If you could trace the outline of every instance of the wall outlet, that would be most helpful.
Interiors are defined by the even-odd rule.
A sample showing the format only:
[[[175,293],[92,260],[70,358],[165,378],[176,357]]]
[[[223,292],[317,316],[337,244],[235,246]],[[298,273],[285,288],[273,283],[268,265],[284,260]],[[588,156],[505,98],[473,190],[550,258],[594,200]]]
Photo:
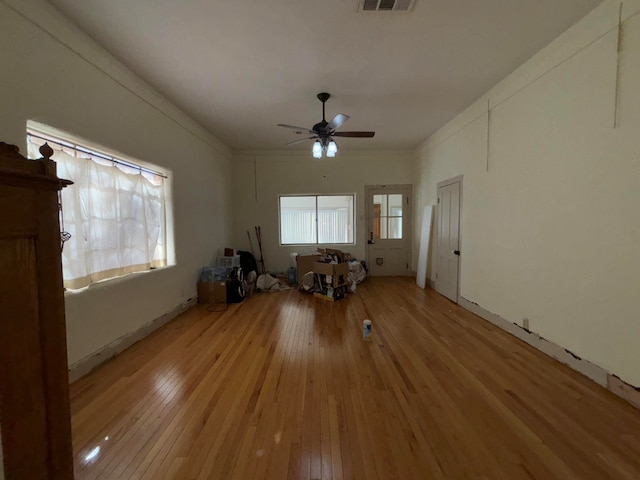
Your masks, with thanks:
[[[529,326],[529,320],[527,317],[523,317],[522,321],[522,325],[525,330],[530,331]]]

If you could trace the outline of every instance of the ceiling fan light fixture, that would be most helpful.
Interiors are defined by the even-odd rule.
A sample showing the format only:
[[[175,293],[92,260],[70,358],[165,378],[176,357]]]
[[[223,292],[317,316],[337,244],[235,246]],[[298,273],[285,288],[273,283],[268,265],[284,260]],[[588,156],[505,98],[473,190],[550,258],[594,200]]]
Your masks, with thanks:
[[[329,93],[323,92],[316,95],[322,104],[322,121],[314,125],[311,129],[285,124],[277,124],[277,126],[295,130],[295,134],[309,134],[311,136],[290,142],[284,145],[292,145],[306,140],[315,139],[312,149],[313,157],[320,159],[325,153],[327,157],[335,157],[338,150],[337,144],[333,140],[334,135],[338,137],[369,138],[374,136],[376,132],[370,131],[337,131],[350,117],[346,115],[339,113],[335,116],[331,122],[327,122],[325,116],[325,103],[331,96]]]
[[[316,140],[313,145],[312,149],[313,157],[316,158],[321,158],[322,156],[322,151],[323,149],[321,144],[320,141]]]

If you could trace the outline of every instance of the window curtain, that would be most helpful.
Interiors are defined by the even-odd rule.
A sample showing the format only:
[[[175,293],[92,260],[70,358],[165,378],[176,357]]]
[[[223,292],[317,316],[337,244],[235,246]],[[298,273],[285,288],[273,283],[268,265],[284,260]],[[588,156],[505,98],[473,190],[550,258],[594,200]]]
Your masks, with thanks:
[[[337,210],[319,210],[318,213],[318,243],[323,244],[329,244],[334,243],[336,244],[349,242],[347,229],[348,219],[347,211],[342,209]]]
[[[57,164],[58,177],[72,180],[74,184],[62,190],[62,217],[65,229],[72,237],[64,244],[62,255],[64,286],[70,289],[79,289],[98,281],[166,265],[165,208],[163,178],[132,167],[125,166],[73,149],[50,144],[54,151],[52,158]],[[29,136],[29,158],[41,158],[38,149],[45,141]]]
[[[281,238],[283,244],[337,244],[349,242],[347,225],[348,223],[348,212],[343,209],[337,209],[333,210],[323,209],[317,211],[318,229],[318,238],[316,238],[316,210],[290,209],[281,209]]]
[[[313,244],[317,243],[316,236],[316,210],[281,209],[281,240],[283,244]]]

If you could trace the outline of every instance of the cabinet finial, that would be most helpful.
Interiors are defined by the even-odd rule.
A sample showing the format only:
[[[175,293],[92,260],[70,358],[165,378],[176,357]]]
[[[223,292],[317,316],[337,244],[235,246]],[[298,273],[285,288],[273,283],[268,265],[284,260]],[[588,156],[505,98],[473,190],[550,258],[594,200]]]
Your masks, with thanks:
[[[39,149],[40,154],[42,155],[45,160],[50,160],[50,158],[53,154],[54,152],[52,148],[48,145],[48,143],[43,144]]]

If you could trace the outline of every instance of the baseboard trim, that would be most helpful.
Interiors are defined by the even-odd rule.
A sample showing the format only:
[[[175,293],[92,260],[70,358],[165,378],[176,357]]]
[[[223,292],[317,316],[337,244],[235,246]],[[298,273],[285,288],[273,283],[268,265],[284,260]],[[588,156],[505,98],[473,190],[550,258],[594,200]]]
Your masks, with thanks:
[[[427,286],[432,289],[435,290],[435,280],[431,279],[432,278],[427,278]]]
[[[196,304],[197,298],[194,297],[182,303],[169,312],[145,324],[135,331],[121,337],[112,342],[90,355],[70,365],[68,369],[70,383],[74,382],[92,371],[104,363],[117,355],[144,338]]]
[[[640,409],[640,388],[636,387],[625,382],[615,375],[611,374],[608,374],[607,389],[636,407]]]
[[[640,408],[640,389],[629,384],[599,366],[579,357],[563,347],[552,342],[531,331],[525,329],[519,325],[508,321],[500,316],[486,310],[477,304],[460,296],[459,305],[530,345],[545,354],[557,360],[583,375],[587,377],[638,408]]]

